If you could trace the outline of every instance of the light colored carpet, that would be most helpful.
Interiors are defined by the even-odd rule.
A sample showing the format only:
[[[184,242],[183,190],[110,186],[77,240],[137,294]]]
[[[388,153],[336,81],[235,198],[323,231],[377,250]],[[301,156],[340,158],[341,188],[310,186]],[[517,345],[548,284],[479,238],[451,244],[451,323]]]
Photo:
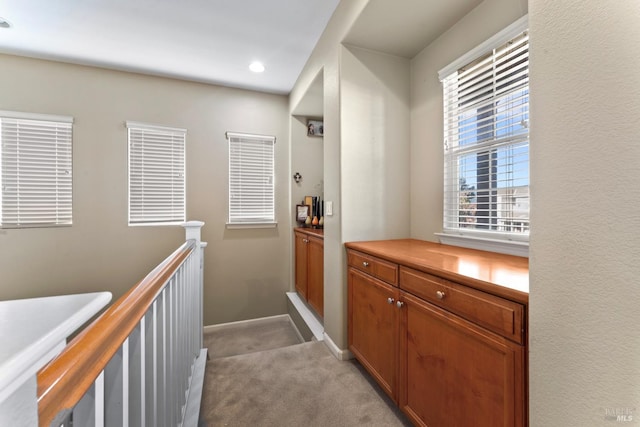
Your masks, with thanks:
[[[207,363],[200,421],[211,427],[225,426],[236,427],[307,426],[316,427],[385,426],[411,426],[406,419],[380,389],[366,377],[357,362],[338,361],[328,350],[323,342],[310,342],[283,348],[252,353],[243,355],[213,359]]]
[[[204,346],[208,348],[208,355],[210,359],[231,356],[284,347],[297,344],[302,342],[292,325],[290,319],[277,317],[260,323],[237,324],[221,329],[215,329],[204,333]]]

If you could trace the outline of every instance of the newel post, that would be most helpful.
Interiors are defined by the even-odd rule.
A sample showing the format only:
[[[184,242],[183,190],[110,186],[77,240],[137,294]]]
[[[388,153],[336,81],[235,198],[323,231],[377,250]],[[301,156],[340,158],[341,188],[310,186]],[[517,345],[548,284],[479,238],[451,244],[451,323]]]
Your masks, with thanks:
[[[190,240],[192,239],[196,240],[198,247],[201,243],[201,229],[205,222],[199,221],[188,221],[181,224],[185,228],[186,234],[186,240]]]
[[[207,243],[201,241],[201,229],[205,223],[201,221],[187,221],[181,225],[185,228],[186,240],[195,240],[196,244],[196,248],[194,252],[196,259],[195,265],[199,267],[197,273],[199,277],[198,290],[198,307],[200,324],[199,345],[202,348],[203,339],[202,335],[203,331],[203,277],[204,255],[204,249],[207,245]]]

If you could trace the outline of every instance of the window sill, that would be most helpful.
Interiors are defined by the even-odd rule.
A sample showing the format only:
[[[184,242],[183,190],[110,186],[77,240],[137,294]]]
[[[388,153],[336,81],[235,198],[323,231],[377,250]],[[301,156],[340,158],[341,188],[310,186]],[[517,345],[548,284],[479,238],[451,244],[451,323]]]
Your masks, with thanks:
[[[267,222],[251,223],[226,223],[226,229],[256,229],[273,228],[277,228],[277,222]]]
[[[13,225],[15,224],[7,225],[0,225],[0,230],[16,230],[20,229],[49,228],[57,228],[72,227],[73,223],[62,223],[58,224],[48,223],[41,224],[21,224]]]
[[[169,222],[148,222],[132,223],[128,223],[128,226],[133,227],[138,227],[159,226],[180,226],[184,224],[186,222],[182,221],[173,221]]]
[[[465,235],[445,233],[434,233],[439,239],[440,243],[444,244],[472,249],[494,252],[523,257],[529,257],[529,246],[528,242],[520,241],[512,241],[492,239]]]

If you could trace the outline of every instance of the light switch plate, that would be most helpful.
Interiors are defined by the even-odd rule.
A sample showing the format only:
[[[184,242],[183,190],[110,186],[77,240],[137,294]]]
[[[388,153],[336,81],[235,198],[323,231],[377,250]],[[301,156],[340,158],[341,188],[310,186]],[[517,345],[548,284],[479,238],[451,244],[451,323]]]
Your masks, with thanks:
[[[333,202],[331,201],[326,201],[325,212],[326,215],[328,216],[332,216],[333,214]]]

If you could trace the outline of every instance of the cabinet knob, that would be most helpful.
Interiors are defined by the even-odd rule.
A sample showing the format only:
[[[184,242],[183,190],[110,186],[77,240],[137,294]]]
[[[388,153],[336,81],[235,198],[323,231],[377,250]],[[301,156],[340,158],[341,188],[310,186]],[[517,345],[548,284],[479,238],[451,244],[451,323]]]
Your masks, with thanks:
[[[303,239],[304,244],[305,243],[308,243],[310,241],[307,239]]]
[[[436,294],[437,298],[441,300],[445,298],[445,293],[442,291],[437,291]]]
[[[362,263],[364,267],[368,267],[369,265],[369,263],[365,261]]]
[[[400,301],[397,301],[396,304],[397,307],[400,308],[404,305],[404,302]]]
[[[394,299],[394,298],[389,297],[387,300],[388,304],[393,304],[395,300]]]

